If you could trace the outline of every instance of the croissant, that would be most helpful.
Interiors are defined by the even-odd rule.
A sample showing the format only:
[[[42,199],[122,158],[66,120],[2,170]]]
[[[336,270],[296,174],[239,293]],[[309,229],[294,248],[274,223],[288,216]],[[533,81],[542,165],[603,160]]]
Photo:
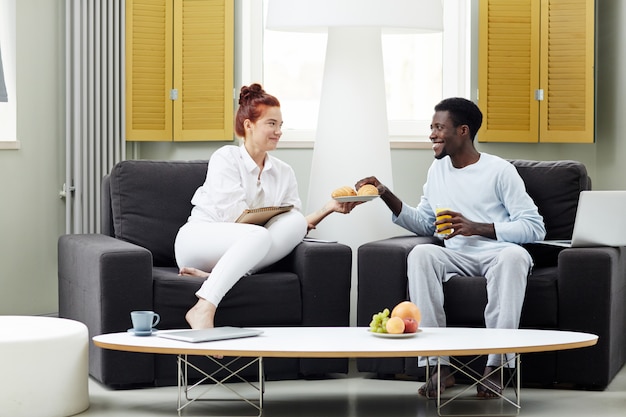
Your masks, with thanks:
[[[378,195],[378,188],[373,185],[369,184],[365,184],[358,189],[357,195],[362,196],[374,195]]]
[[[333,198],[340,197],[353,196],[357,195],[356,191],[351,187],[347,186],[343,186],[334,190],[331,194],[332,199]]]

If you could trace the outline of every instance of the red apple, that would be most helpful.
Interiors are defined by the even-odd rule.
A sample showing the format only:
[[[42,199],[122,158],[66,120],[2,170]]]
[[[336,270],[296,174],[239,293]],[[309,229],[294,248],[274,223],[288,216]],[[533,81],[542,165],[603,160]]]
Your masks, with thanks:
[[[416,320],[412,318],[404,318],[403,320],[405,325],[404,332],[405,333],[414,333],[416,332],[418,328],[418,324]]]

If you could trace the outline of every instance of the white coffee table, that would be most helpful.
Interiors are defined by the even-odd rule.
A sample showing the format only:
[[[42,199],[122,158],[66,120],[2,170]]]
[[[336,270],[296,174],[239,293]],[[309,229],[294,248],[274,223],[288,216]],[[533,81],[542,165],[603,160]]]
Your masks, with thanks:
[[[95,344],[102,348],[123,351],[179,355],[179,395],[178,412],[199,398],[187,399],[187,403],[182,404],[181,397],[188,390],[186,378],[187,355],[243,357],[253,358],[259,365],[258,405],[242,397],[262,414],[263,402],[263,357],[328,358],[406,357],[421,356],[462,356],[515,353],[518,371],[520,363],[519,355],[525,353],[564,350],[596,345],[598,336],[586,333],[546,330],[513,329],[453,328],[424,328],[413,337],[377,337],[362,327],[278,327],[274,328],[261,328],[263,334],[257,337],[200,343],[188,343],[153,336],[147,337],[138,337],[126,332],[100,335],[93,338]],[[517,371],[516,391],[517,399],[514,405],[519,410],[520,377]],[[437,394],[438,411],[447,404],[441,402],[441,393]],[[206,378],[218,383],[223,383],[206,374]]]

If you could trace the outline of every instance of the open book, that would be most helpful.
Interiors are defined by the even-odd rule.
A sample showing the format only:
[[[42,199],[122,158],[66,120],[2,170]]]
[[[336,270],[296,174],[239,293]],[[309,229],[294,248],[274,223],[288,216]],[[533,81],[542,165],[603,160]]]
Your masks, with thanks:
[[[253,209],[245,209],[236,221],[238,223],[246,223],[250,224],[263,225],[273,217],[277,215],[291,210],[295,206],[291,205],[284,205],[282,206],[274,206],[264,207]]]

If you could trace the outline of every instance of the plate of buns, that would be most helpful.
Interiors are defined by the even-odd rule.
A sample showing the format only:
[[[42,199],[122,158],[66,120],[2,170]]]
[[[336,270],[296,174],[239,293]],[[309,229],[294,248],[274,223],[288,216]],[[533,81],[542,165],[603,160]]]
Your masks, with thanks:
[[[331,193],[331,197],[336,200],[340,202],[366,202],[376,198],[379,196],[378,191],[376,187],[370,184],[367,184],[360,187],[358,191],[351,187],[347,186],[340,187],[336,189]]]

